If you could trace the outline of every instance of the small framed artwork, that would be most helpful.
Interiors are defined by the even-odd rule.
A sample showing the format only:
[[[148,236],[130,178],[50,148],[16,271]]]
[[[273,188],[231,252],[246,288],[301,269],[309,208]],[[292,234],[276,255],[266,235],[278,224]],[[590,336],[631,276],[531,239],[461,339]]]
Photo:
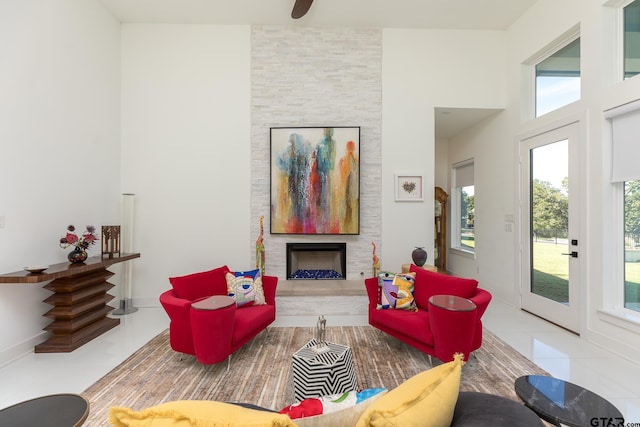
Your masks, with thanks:
[[[423,184],[423,175],[419,174],[410,174],[395,174],[395,201],[401,202],[424,201]]]

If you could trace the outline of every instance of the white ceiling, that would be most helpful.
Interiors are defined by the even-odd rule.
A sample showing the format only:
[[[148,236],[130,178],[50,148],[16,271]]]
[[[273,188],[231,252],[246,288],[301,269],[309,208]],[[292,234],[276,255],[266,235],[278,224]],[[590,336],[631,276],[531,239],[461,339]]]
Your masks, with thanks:
[[[488,117],[497,113],[503,110],[497,109],[463,108],[435,108],[435,139],[448,139]]]
[[[276,25],[300,25],[326,27],[375,27],[472,29],[504,30],[538,0],[315,0],[307,14],[299,20],[294,20],[290,17],[295,0],[100,0],[121,22],[170,23],[188,23],[238,25],[253,24]]]
[[[538,0],[315,0],[306,16],[296,20],[290,17],[295,0],[100,0],[116,18],[125,23],[213,24],[222,25],[279,25],[321,27],[396,28],[465,29],[477,30],[505,30]],[[437,109],[435,117],[437,138],[448,138],[492,114],[496,110],[474,109],[447,109]]]

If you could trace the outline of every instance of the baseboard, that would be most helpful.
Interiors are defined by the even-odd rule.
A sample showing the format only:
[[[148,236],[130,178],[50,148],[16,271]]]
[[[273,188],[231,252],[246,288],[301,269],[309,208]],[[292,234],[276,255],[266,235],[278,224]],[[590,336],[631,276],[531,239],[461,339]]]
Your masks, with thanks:
[[[628,361],[634,364],[638,364],[638,360],[640,360],[640,350],[634,344],[636,343],[626,343],[619,340],[615,339],[608,335],[591,330],[583,334],[583,338],[589,342]]]
[[[47,334],[49,333],[43,331],[34,336],[0,352],[0,368],[5,366],[29,354],[34,352],[34,347],[47,339]]]

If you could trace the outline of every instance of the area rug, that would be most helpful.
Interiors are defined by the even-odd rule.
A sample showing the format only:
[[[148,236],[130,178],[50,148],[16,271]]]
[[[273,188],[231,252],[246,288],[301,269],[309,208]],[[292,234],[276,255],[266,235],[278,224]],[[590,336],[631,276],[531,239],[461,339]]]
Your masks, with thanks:
[[[313,338],[315,327],[273,327],[263,332],[233,355],[227,372],[227,361],[214,365],[201,365],[191,356],[178,354],[171,350],[168,340],[168,330],[161,333],[122,363],[82,393],[90,402],[90,415],[86,422],[88,426],[109,426],[108,411],[110,406],[125,406],[138,410],[167,401],[196,399],[251,403],[264,407],[278,410],[293,402],[293,394],[290,372],[292,354]],[[410,377],[431,367],[429,356],[369,326],[329,327],[325,331],[327,341],[348,345],[352,350],[359,389],[382,387],[393,389]],[[483,345],[463,368],[461,390],[486,392],[518,400],[513,387],[515,379],[522,375],[547,373],[485,329]]]

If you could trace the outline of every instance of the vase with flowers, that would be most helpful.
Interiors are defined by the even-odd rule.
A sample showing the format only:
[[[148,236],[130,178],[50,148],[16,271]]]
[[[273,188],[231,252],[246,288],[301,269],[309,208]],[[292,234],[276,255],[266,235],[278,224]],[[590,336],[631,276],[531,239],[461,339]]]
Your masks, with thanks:
[[[91,246],[95,244],[98,239],[96,234],[96,230],[94,226],[87,226],[85,233],[84,231],[80,237],[76,232],[74,225],[69,225],[65,236],[60,239],[60,247],[64,249],[73,246],[74,248],[68,255],[67,257],[70,262],[74,264],[79,263],[83,263],[88,257],[86,250]]]

